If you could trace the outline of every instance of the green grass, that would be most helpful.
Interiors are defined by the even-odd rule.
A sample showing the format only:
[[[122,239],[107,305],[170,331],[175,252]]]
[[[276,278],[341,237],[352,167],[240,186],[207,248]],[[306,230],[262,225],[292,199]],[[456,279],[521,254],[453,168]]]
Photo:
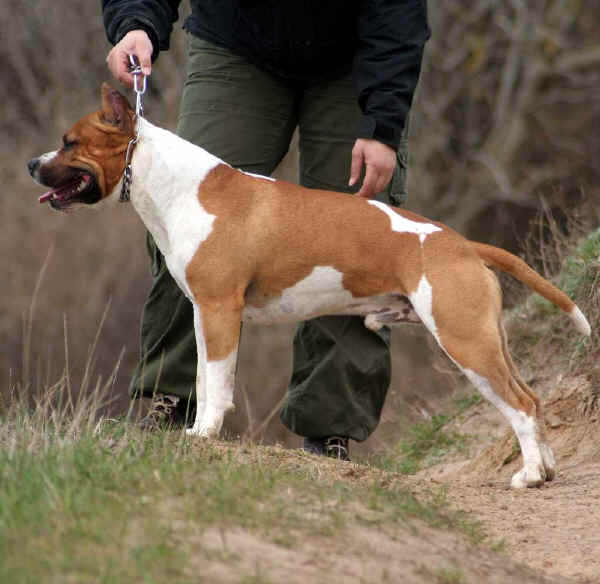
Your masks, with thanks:
[[[569,249],[564,250],[565,256],[560,265],[560,270],[554,279],[555,284],[569,296],[580,308],[586,316],[592,328],[592,338],[584,337],[570,324],[567,316],[558,308],[543,298],[535,294],[530,295],[524,303],[509,312],[509,335],[515,355],[518,359],[530,359],[530,348],[538,344],[551,344],[556,359],[561,361],[568,371],[575,372],[595,366],[600,349],[600,342],[596,333],[600,320],[600,304],[598,294],[600,282],[600,229],[590,233],[575,245],[569,245]]]
[[[483,536],[462,514],[449,511],[440,493],[416,499],[394,476],[368,481],[353,481],[337,474],[345,468],[335,464],[333,473],[321,468],[324,464],[307,455],[248,444],[198,441],[178,432],[143,434],[126,421],[98,422],[75,410],[76,416],[58,412],[46,406],[29,410],[22,404],[0,413],[0,582],[22,583],[37,582],[194,582],[189,558],[199,556],[207,561],[219,554],[230,565],[240,560],[227,545],[227,531],[242,528],[283,547],[293,547],[300,537],[334,537],[340,530],[357,524],[380,527],[418,519],[433,526],[463,531],[475,542]],[[208,531],[221,542],[219,551],[202,539]],[[240,581],[263,582],[261,574],[247,574],[244,579]]]
[[[459,416],[468,410],[472,407],[481,403],[484,401],[482,395],[477,391],[472,391],[471,393],[467,393],[463,395],[456,396],[453,400],[453,405],[455,409],[455,415]]]
[[[558,283],[563,291],[573,298],[583,298],[596,289],[599,279],[598,266],[600,262],[600,228],[584,238],[570,255],[565,260],[562,267]]]
[[[435,574],[438,584],[460,584],[466,581],[465,577],[462,571],[458,568],[440,568]]]
[[[443,414],[436,414],[429,420],[416,424],[410,429],[408,438],[399,443],[399,447],[404,466],[415,471],[427,460],[433,462],[441,458],[451,450],[459,449],[466,443],[467,437],[453,430],[447,430],[446,426],[451,418]]]
[[[464,450],[470,441],[470,437],[448,427],[449,423],[473,406],[482,402],[481,396],[475,392],[455,397],[450,406],[451,413],[447,414],[442,413],[433,415],[430,419],[424,420],[413,425],[409,428],[402,439],[393,447],[385,452],[374,454],[367,459],[367,463],[384,470],[406,474],[414,474],[423,468],[437,463],[448,454]]]

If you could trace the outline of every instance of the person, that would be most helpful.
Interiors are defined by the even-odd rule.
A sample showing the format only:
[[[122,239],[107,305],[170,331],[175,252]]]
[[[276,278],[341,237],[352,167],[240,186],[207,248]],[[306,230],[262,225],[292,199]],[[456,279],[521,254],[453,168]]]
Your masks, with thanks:
[[[406,139],[407,118],[420,72],[424,46],[429,35],[426,0],[289,0],[191,0],[191,13],[183,25],[189,35],[188,65],[176,133],[239,169],[269,176],[288,150],[294,130],[299,128],[300,180],[302,186],[346,192],[399,205],[404,202],[407,154]],[[293,371],[281,416],[284,425],[304,439],[303,448],[311,452],[348,460],[348,440],[364,441],[377,426],[390,380],[389,329],[373,332],[356,316],[326,316],[299,325],[293,342]],[[192,307],[174,283],[151,236],[147,238],[154,281],[142,316],[140,360],[129,387],[132,397],[152,397],[152,405],[142,425],[149,429],[158,424],[186,424],[197,370]],[[129,54],[137,55],[146,76],[160,52],[168,49],[173,24],[178,18],[178,0],[102,0],[103,19],[108,39],[114,46],[106,58],[113,76],[129,87],[133,82],[129,69]]]

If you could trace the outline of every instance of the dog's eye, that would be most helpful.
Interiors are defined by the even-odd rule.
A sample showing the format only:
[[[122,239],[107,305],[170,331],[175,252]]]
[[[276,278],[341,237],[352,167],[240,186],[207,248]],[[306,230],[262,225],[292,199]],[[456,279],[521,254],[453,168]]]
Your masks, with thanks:
[[[67,150],[77,145],[77,141],[75,140],[71,140],[65,135],[62,140],[63,142],[63,149]]]

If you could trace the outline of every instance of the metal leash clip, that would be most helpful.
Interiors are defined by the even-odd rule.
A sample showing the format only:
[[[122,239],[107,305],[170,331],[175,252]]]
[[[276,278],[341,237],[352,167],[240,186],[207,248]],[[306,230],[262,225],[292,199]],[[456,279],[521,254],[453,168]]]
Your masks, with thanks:
[[[143,112],[142,95],[145,93],[147,85],[146,77],[143,73],[137,56],[129,54],[130,67],[130,71],[134,78],[134,90],[136,94],[136,118],[143,118]],[[126,153],[126,164],[119,201],[122,202],[128,202],[130,199],[131,179],[132,175],[131,162],[133,147],[136,143],[138,138],[136,130],[136,135],[129,142]],[[142,78],[141,89],[139,79],[140,75]]]
[[[143,72],[137,56],[133,54],[129,54],[130,66],[130,72],[134,78],[134,90],[136,94],[136,115],[143,117],[143,112],[142,95],[145,93],[147,85],[147,79]],[[139,86],[139,77],[142,76],[141,89]]]

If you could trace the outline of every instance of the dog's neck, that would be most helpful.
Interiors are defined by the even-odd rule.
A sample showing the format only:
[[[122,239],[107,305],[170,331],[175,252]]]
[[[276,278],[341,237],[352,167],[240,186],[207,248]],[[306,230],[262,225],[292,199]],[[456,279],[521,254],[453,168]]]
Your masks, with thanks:
[[[138,139],[132,160],[131,202],[163,254],[168,255],[172,249],[174,232],[183,221],[179,216],[183,210],[200,206],[199,198],[199,187],[208,173],[219,164],[225,163],[205,150],[186,141],[171,132],[157,127],[141,117],[138,122]],[[214,217],[204,212],[206,216],[206,224],[204,228],[210,231]],[[202,225],[197,225],[198,229],[203,229]]]

